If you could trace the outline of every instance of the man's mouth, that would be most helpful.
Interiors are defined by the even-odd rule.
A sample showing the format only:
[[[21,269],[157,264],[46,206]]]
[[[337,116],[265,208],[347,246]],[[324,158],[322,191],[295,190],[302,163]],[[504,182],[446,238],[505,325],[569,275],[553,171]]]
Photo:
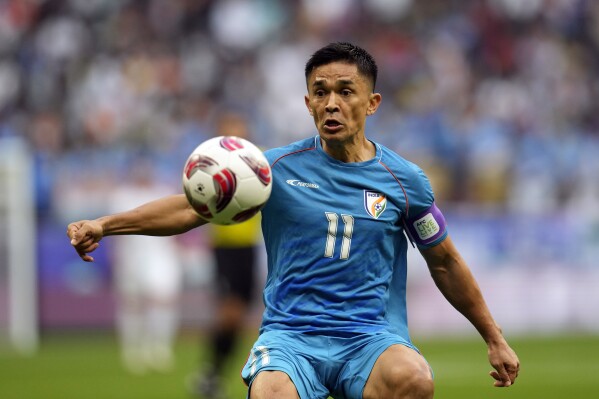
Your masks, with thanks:
[[[333,119],[329,119],[324,122],[324,126],[326,130],[331,131],[337,131],[341,129],[343,125],[338,121]]]

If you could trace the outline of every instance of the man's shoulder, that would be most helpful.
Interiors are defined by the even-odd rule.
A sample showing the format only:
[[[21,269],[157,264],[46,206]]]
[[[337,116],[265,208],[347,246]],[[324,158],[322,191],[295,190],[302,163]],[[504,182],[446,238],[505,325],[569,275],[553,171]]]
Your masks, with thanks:
[[[293,154],[299,153],[316,148],[316,137],[310,137],[289,144],[284,146],[274,148],[263,151],[266,157],[271,165],[283,157]]]
[[[408,176],[412,177],[416,177],[422,173],[422,169],[415,163],[405,158],[397,152],[390,149],[389,148],[377,143],[377,144],[381,149],[381,155],[380,162],[388,168],[389,168],[391,172]]]

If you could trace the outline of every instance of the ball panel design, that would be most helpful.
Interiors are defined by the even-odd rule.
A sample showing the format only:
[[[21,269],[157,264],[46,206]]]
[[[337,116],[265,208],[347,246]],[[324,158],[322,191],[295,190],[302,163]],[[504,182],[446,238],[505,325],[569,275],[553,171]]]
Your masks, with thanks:
[[[244,144],[243,139],[238,138],[233,136],[226,136],[221,138],[220,137],[219,143],[221,147],[229,151],[233,151],[237,150],[242,149],[244,148]]]
[[[271,181],[271,171],[269,166],[267,162],[264,162],[253,154],[249,153],[240,155],[239,158],[244,161],[253,172],[260,182],[265,186],[269,185]]]
[[[249,219],[254,216],[263,208],[264,204],[258,206],[244,210],[235,215],[232,219],[234,223],[240,223]]]
[[[213,175],[214,186],[216,193],[216,212],[222,212],[229,203],[235,194],[236,190],[236,176],[231,170],[227,169],[223,169]]]
[[[206,173],[211,174],[210,169],[218,165],[218,163],[213,159],[203,154],[199,153],[193,153],[189,158],[185,166],[184,173],[189,180],[194,174],[200,170]]]

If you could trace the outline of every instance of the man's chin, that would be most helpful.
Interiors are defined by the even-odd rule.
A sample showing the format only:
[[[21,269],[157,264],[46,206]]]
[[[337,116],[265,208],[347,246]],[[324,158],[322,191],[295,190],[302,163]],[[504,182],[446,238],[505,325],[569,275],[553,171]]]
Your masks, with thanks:
[[[327,129],[321,129],[319,132],[320,137],[324,140],[342,140],[344,136],[344,130],[342,129],[335,130]]]

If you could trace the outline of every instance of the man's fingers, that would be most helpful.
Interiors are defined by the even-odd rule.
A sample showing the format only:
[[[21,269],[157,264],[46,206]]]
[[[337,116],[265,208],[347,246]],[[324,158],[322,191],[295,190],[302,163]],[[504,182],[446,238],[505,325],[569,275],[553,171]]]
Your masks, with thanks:
[[[90,247],[95,244],[98,244],[92,236],[83,236],[75,246],[79,248],[85,248]]]
[[[513,379],[509,376],[505,370],[504,368],[501,373],[495,370],[488,372],[490,376],[495,379],[494,386],[497,387],[508,387],[512,385],[513,381]]]
[[[98,248],[101,237],[96,235],[94,226],[92,222],[85,220],[72,223],[67,226],[67,235],[70,239],[70,243],[75,249],[81,259],[87,262],[93,262],[94,258],[88,253],[92,252]]]
[[[72,223],[68,225],[67,230],[67,236],[71,239],[70,242],[73,246],[77,245],[82,238],[83,236],[81,229],[81,224],[76,223]]]
[[[72,246],[85,246],[86,244],[85,242],[81,242],[87,237],[77,232],[76,234],[75,232],[70,242]],[[87,241],[89,241],[89,236],[88,239]]]
[[[78,235],[77,233],[74,233],[71,238],[71,240],[70,242],[72,246],[76,246],[80,244],[80,242],[79,242],[81,239]]]
[[[77,251],[80,255],[85,254],[92,252],[98,248],[100,244],[98,243],[91,243],[87,245],[78,245],[76,248]]]
[[[78,246],[80,247],[76,247],[76,250],[81,259],[87,262],[93,262],[94,258],[88,254],[92,252],[98,248],[100,244],[98,243],[93,243],[92,245],[84,247]]]
[[[99,247],[99,243],[90,241],[88,240],[86,243],[75,246],[76,251],[81,255],[84,254],[92,252]]]
[[[496,387],[500,387],[504,385],[504,383],[501,377],[497,371],[493,371],[489,372],[489,374],[491,377],[495,379],[494,386]]]
[[[81,259],[86,262],[93,262],[95,261],[93,257],[89,255],[83,255],[85,256],[81,256]]]
[[[504,342],[503,344],[498,346],[494,345],[489,347],[489,361],[494,370],[489,372],[490,376],[495,379],[494,386],[499,387],[508,387],[514,384],[520,368],[520,364],[517,356],[513,350]]]
[[[506,370],[510,379],[512,385],[514,384],[517,377],[518,377],[519,371],[519,364],[515,365],[517,366],[512,367],[508,366],[507,368],[506,366]]]
[[[83,247],[88,246],[95,242],[95,237],[91,234],[91,230],[85,226],[72,226],[74,227],[69,226],[68,234],[71,239],[70,243],[74,246],[79,247]]]
[[[77,228],[72,224],[70,224],[67,228],[67,232],[66,230],[67,235],[70,239],[71,244],[74,245],[76,244],[76,237],[75,239]]]

